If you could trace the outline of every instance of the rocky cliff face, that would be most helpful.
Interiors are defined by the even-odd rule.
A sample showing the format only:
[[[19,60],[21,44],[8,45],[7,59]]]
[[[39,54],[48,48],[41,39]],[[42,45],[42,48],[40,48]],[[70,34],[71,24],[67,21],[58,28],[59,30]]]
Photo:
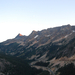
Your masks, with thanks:
[[[21,47],[25,49],[20,50],[18,47],[15,53],[15,50],[13,51],[9,49],[7,51],[6,51],[8,55],[10,53],[11,55],[11,52],[14,52],[14,54],[18,54],[16,53],[20,52],[18,55],[18,57],[20,53],[20,57],[22,54],[23,53],[24,56],[27,55],[28,57],[28,55],[32,56],[34,53],[34,55],[38,54],[42,55],[45,53],[43,52],[48,52],[49,51],[51,53],[52,50],[53,52],[53,50],[57,52],[56,50],[60,48],[59,47],[66,45],[74,38],[75,38],[75,26],[65,25],[63,26],[52,28],[45,29],[41,31],[32,31],[32,32],[29,36],[25,36],[21,34],[18,34],[14,39],[8,40],[2,43],[3,45],[7,45],[8,47],[9,48],[10,43],[12,47],[13,44],[11,43],[15,43],[15,42],[19,44],[19,45],[24,47]],[[55,54],[55,52],[53,56],[52,53],[51,55],[47,54],[51,59],[52,56],[53,58]],[[52,48],[55,47],[54,49]],[[24,52],[26,53],[24,53],[22,52]]]
[[[12,55],[18,57],[22,57],[20,58],[26,59],[24,58],[31,60],[35,60],[35,62],[30,63],[32,64],[38,61],[48,62],[47,61],[51,62],[50,63],[49,66],[51,69],[51,70],[55,72],[57,69],[63,66],[64,66],[64,64],[74,63],[75,65],[75,26],[67,25],[62,26],[53,28],[51,28],[45,29],[41,31],[32,31],[30,35],[29,36],[25,36],[20,34],[17,35],[14,39],[8,40],[0,44],[0,51],[4,52],[8,55]]]
[[[75,32],[75,26],[65,25],[63,26],[53,28],[49,28],[41,31],[32,31],[32,32],[29,36],[25,36],[21,34],[18,34],[14,39],[8,40],[3,43],[8,44],[16,42],[22,44],[20,45],[24,44],[23,45],[27,46],[28,43],[30,43],[29,47],[31,45],[37,45],[37,47],[48,44],[51,42],[58,42],[64,39],[68,41],[65,43],[69,43],[67,42],[72,39],[73,37],[74,39],[75,34],[74,36]]]

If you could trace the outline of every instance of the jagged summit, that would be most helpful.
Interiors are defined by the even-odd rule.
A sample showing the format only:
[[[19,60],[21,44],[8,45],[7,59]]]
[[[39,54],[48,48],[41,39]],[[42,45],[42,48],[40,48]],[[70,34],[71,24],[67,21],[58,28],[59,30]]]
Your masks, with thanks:
[[[18,35],[20,36],[24,36],[23,35],[19,33]]]
[[[37,34],[37,31],[33,30],[30,34],[29,36],[32,36]]]
[[[19,33],[15,38],[15,39],[19,39],[23,37],[25,35],[23,35]]]
[[[32,33],[36,33],[38,31],[33,30]]]
[[[35,30],[32,31],[37,32]]]

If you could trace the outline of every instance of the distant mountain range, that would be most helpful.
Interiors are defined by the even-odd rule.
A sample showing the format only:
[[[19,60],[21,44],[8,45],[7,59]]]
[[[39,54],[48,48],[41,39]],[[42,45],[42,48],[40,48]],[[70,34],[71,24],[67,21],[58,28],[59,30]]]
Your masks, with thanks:
[[[26,35],[19,34],[13,39],[7,40],[1,43],[0,46],[0,51],[3,52],[8,55],[12,55],[18,57],[20,57],[24,59],[39,61],[43,61],[44,62],[49,61],[50,63],[49,65],[51,69],[55,72],[56,72],[56,70],[62,66],[67,63],[68,65],[70,62],[70,61],[74,63],[75,59],[75,26],[72,26],[68,24],[69,25],[66,25],[58,27],[51,28],[45,29],[41,31],[32,31],[30,35],[28,36],[24,36]],[[61,65],[58,68],[53,66],[57,66],[55,65]],[[54,71],[53,69],[54,67]],[[52,64],[54,65],[51,65]]]

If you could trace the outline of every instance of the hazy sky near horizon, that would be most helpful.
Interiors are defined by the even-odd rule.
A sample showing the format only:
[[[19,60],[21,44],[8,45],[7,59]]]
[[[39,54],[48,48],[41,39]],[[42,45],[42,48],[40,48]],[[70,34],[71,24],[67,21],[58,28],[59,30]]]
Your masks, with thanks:
[[[75,25],[75,0],[0,0],[0,42],[4,41],[8,39],[14,38],[18,33],[20,33],[24,35],[29,35],[33,30],[37,30],[36,31],[48,28],[53,27],[64,25],[71,24],[71,25]]]

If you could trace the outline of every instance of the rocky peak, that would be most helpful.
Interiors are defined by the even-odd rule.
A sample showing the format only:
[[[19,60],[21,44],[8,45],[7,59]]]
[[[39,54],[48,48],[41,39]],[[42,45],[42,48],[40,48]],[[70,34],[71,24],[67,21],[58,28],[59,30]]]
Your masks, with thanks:
[[[32,33],[36,33],[38,31],[33,30]]]
[[[29,36],[32,37],[33,36],[34,37],[37,33],[37,31],[33,30]]]
[[[19,33],[18,35],[20,36],[24,36],[23,35]]]
[[[23,35],[19,33],[15,38],[15,39],[19,39],[23,37]]]

